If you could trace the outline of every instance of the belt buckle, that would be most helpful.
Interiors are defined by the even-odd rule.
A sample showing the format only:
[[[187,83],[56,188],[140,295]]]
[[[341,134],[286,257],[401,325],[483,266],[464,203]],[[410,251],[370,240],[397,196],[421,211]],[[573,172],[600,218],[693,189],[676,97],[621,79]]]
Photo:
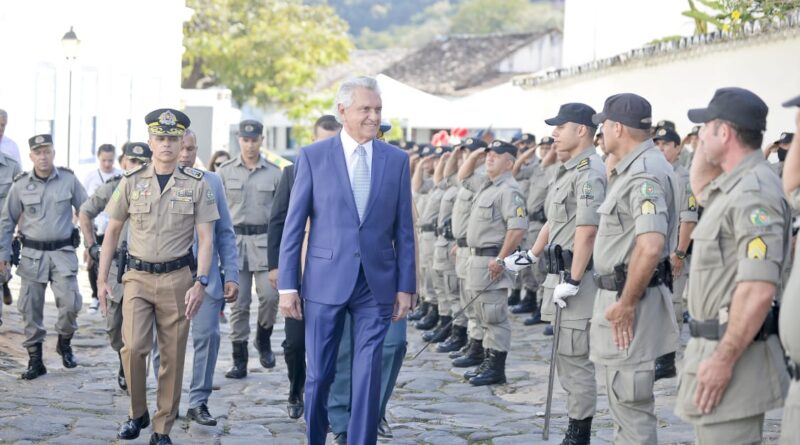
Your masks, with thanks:
[[[163,273],[163,265],[162,263],[158,263],[153,265],[153,271],[158,274]]]

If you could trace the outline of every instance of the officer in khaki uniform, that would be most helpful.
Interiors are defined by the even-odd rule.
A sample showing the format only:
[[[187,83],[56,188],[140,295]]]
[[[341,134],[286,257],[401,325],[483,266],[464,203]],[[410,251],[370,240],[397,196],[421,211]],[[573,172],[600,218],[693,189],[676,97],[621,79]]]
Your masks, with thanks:
[[[486,178],[475,196],[471,209],[467,230],[467,242],[470,252],[466,285],[471,299],[477,296],[476,309],[478,321],[484,332],[483,343],[486,358],[476,369],[465,373],[465,377],[474,386],[505,383],[505,362],[511,343],[511,326],[508,317],[508,290],[512,283],[512,276],[505,271],[503,259],[519,247],[527,231],[528,223],[525,203],[516,180],[510,175],[518,152],[515,146],[500,140],[495,140],[488,146],[486,160]]]
[[[107,297],[107,303],[106,330],[112,347],[118,354],[120,360],[117,382],[121,389],[127,390],[121,351],[123,346],[122,333],[122,312],[123,286],[117,275],[118,267],[118,259],[123,251],[127,251],[127,221],[123,226],[109,272],[109,281],[111,288],[111,292]],[[81,205],[79,216],[80,225],[84,240],[84,245],[93,261],[99,261],[100,245],[96,242],[93,221],[106,207],[123,176],[119,174],[109,179],[102,185]],[[122,168],[126,170],[137,168],[151,160],[152,153],[148,145],[142,142],[128,142],[123,147],[123,156],[120,163]]]
[[[253,280],[259,300],[258,308],[256,340],[261,366],[272,369],[276,363],[270,340],[278,309],[278,291],[270,284],[267,260],[267,231],[273,201],[281,176],[281,169],[267,160],[259,153],[263,140],[263,124],[253,120],[245,120],[239,124],[239,142],[241,154],[223,164],[218,171],[224,185],[233,224],[239,256],[240,280],[240,293],[237,301],[232,305],[230,318],[233,361],[233,365],[224,376],[237,379],[246,377],[249,353],[247,345],[250,333],[250,311]]]
[[[0,152],[0,210],[4,207],[6,198],[8,194],[14,178],[22,171],[17,161]],[[0,327],[2,324],[2,319],[3,305],[10,305],[12,302],[10,291],[8,287],[8,282],[11,278],[10,268],[0,271],[0,281],[2,281],[3,301],[4,304],[0,304]]]
[[[675,186],[679,219],[677,246],[670,256],[673,278],[673,307],[680,332],[683,323],[684,301],[684,290],[689,277],[690,259],[689,247],[692,233],[698,221],[698,209],[696,199],[691,189],[688,170],[680,164],[680,155],[683,150],[680,137],[674,129],[668,128],[659,128],[652,139],[664,155],[666,159],[673,167],[676,181]],[[655,380],[675,377],[677,373],[675,362],[675,353],[673,352],[658,358],[655,364]]]
[[[475,195],[486,178],[485,153],[486,143],[478,138],[467,138],[453,156],[461,156],[464,164],[459,168],[456,178],[459,187],[453,207],[452,227],[456,245],[456,265],[455,269],[459,282],[459,299],[461,307],[466,307],[465,311],[468,341],[461,349],[452,352],[448,355],[454,367],[468,367],[480,365],[485,358],[483,343],[484,334],[477,316],[476,303],[468,304],[473,297],[467,287],[468,265],[470,250],[467,244],[467,236],[468,224]],[[465,322],[463,318],[455,322],[463,326]]]
[[[22,278],[17,308],[23,316],[26,338],[23,343],[29,354],[28,368],[22,375],[23,379],[32,380],[47,372],[42,360],[42,346],[46,333],[43,323],[44,298],[47,282],[51,283],[58,310],[58,317],[55,327],[59,335],[56,350],[62,357],[62,363],[67,368],[74,368],[76,364],[71,347],[71,339],[77,328],[77,316],[82,304],[77,282],[78,260],[74,250],[79,244],[79,234],[72,224],[74,213],[87,198],[85,190],[71,170],[61,167],[56,168],[52,165],[55,154],[51,135],[44,134],[29,138],[30,157],[34,165],[33,171],[17,174],[9,191],[0,220],[0,269],[8,269],[11,256],[12,235],[18,224],[22,239],[21,257],[16,273]]]
[[[795,445],[800,443],[800,326],[797,322],[796,314],[800,313],[800,252],[795,243],[795,250],[792,271],[789,277],[782,300],[782,308],[779,323],[780,337],[788,359],[789,371],[792,378],[783,410],[783,418],[781,430],[781,445]],[[791,205],[795,211],[800,210],[800,138],[794,138],[787,154],[783,179],[784,190],[789,197]],[[800,97],[800,95],[784,103],[784,107],[800,107]],[[800,135],[800,108],[796,111],[795,124]]]
[[[739,88],[723,88],[716,91],[707,108],[689,110],[688,115],[693,122],[704,124],[700,132],[701,143],[694,159],[691,174],[692,187],[705,211],[693,233],[694,249],[688,292],[691,338],[686,348],[678,386],[675,414],[694,425],[698,444],[761,444],[765,411],[781,407],[789,383],[779,339],[773,306],[780,298],[788,270],[791,233],[791,212],[784,196],[780,180],[763,157],[760,148],[766,126],[768,106],[752,92]]]
[[[605,367],[606,383],[610,411],[615,424],[614,440],[615,444],[656,444],[657,423],[653,391],[654,379],[654,359],[677,349],[678,331],[672,307],[671,278],[668,257],[674,248],[677,228],[673,169],[650,140],[651,106],[645,99],[634,94],[617,94],[606,99],[603,111],[593,117],[593,123],[602,124],[610,171],[605,199],[598,209],[600,220],[594,247],[595,282],[598,288],[590,328],[590,359],[597,365]]]
[[[507,268],[514,271],[529,262],[516,260],[526,255],[531,263],[537,263],[539,258],[543,258],[548,275],[543,285],[542,319],[553,321],[554,304],[561,306],[560,338],[556,363],[560,383],[568,394],[567,405],[569,424],[564,444],[589,444],[591,427],[596,405],[596,386],[594,365],[589,359],[589,322],[597,289],[593,281],[591,263],[593,244],[600,218],[597,210],[605,197],[606,181],[605,166],[591,143],[597,127],[592,121],[595,110],[583,103],[569,103],[561,106],[557,116],[544,122],[555,127],[553,134],[556,140],[556,150],[569,153],[569,158],[559,169],[552,187],[553,198],[549,200],[547,213],[549,217],[529,252],[521,252],[506,259]],[[563,268],[545,251],[557,245],[562,247]]]
[[[213,235],[213,222],[219,218],[215,196],[203,179],[203,171],[177,165],[183,135],[191,120],[183,113],[172,109],[158,109],[144,117],[150,134],[149,145],[153,152],[153,163],[125,173],[106,208],[110,220],[101,250],[98,285],[101,308],[106,316],[106,298],[111,292],[107,280],[112,260],[124,223],[129,220],[128,233],[128,270],[123,277],[123,347],[121,352],[130,394],[129,418],[120,428],[117,437],[124,440],[135,439],[150,422],[146,398],[146,377],[147,357],[152,348],[154,324],[161,355],[161,364],[158,376],[157,404],[150,444],[172,444],[169,435],[179,408],[186,345],[191,319],[202,305],[210,269]],[[197,235],[196,279],[191,270],[195,263],[192,247],[195,231]]]
[[[412,196],[419,213],[419,218],[416,222],[415,229],[418,235],[418,250],[420,262],[420,284],[419,295],[422,302],[418,310],[410,313],[408,319],[416,322],[415,327],[425,330],[433,328],[439,320],[438,304],[430,272],[432,265],[435,234],[430,227],[431,221],[422,223],[422,214],[426,209],[430,196],[434,191],[433,175],[435,166],[434,152],[436,148],[428,144],[423,144],[419,150],[419,159],[415,167],[412,179]]]

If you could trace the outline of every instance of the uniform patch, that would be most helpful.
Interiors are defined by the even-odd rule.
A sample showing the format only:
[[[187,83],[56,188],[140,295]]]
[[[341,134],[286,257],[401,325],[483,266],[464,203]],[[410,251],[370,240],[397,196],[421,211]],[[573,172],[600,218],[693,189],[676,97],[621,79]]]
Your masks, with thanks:
[[[516,210],[516,216],[520,218],[522,218],[526,216],[525,213],[525,208],[521,207],[517,207]]]
[[[214,191],[208,190],[206,196],[206,200],[207,204],[215,204],[215,196],[213,192]]]
[[[757,237],[749,241],[747,245],[747,258],[754,260],[765,260],[767,252],[767,247],[765,243],[761,237]]]
[[[116,202],[118,202],[121,196],[121,193],[118,187],[112,194],[111,199]]]
[[[655,195],[655,184],[650,181],[646,181],[642,184],[641,189],[641,195],[646,198],[654,197]]]
[[[770,216],[766,209],[760,208],[756,208],[751,212],[750,216],[750,220],[753,225],[759,226],[763,226],[767,225],[770,221]]]
[[[580,198],[585,199],[593,199],[594,197],[593,192],[593,188],[591,184],[587,182],[582,186]]]
[[[688,210],[691,211],[695,211],[697,210],[697,206],[696,199],[694,195],[690,195],[688,199]]]
[[[656,213],[656,208],[654,203],[650,200],[645,200],[642,204],[641,209],[641,213],[644,215],[652,215]]]
[[[31,191],[35,190],[36,186],[34,183],[30,183],[26,186],[26,190]]]
[[[133,201],[135,201],[139,199],[140,197],[140,191],[137,189],[132,192],[130,198]]]

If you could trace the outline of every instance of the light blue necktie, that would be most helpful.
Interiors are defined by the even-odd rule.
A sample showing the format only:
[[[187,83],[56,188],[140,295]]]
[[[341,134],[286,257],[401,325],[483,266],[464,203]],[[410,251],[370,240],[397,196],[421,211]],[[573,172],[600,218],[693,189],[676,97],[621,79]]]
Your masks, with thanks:
[[[370,182],[370,172],[367,163],[367,154],[364,146],[358,145],[356,149],[357,158],[354,172],[352,188],[355,202],[360,221],[363,220],[364,212],[366,208],[369,194]]]

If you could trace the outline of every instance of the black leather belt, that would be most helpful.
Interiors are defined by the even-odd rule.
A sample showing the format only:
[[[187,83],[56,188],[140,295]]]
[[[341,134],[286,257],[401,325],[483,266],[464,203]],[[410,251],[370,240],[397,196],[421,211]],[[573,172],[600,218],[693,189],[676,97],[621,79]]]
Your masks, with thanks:
[[[616,266],[614,273],[604,275],[594,274],[593,277],[598,288],[610,291],[621,291],[624,287],[627,274],[627,266]],[[655,271],[647,287],[655,287],[664,284],[671,288],[672,273],[669,259],[663,259],[657,266]]]
[[[420,226],[420,231],[424,233],[425,232],[435,232],[436,230],[436,225],[434,224],[426,224]]]
[[[532,222],[539,222],[543,223],[547,221],[547,220],[543,206],[542,208],[528,214],[528,220]]]
[[[458,238],[460,239],[456,239],[456,245],[461,248],[468,247],[466,238]]]
[[[720,323],[718,319],[713,319],[700,321],[690,318],[689,325],[690,335],[694,338],[704,338],[708,340],[717,341],[721,340],[725,333],[727,327],[727,323]],[[780,308],[777,304],[774,304],[768,313],[762,325],[753,340],[756,341],[765,341],[769,336],[778,334],[778,323]]]
[[[497,257],[500,252],[500,247],[487,247],[485,248],[470,248],[470,254],[473,256],[488,256]]]
[[[234,225],[234,231],[236,235],[255,235],[266,234],[268,230],[268,225],[264,224],[264,225]]]
[[[128,263],[128,267],[134,270],[157,274],[162,274],[172,272],[193,264],[194,260],[194,256],[190,253],[176,260],[160,263],[150,263],[131,256]]]
[[[790,359],[787,359],[787,369],[789,374],[792,379],[796,381],[800,381],[800,364]]]
[[[62,240],[50,241],[41,241],[30,239],[23,237],[22,240],[22,245],[25,247],[37,250],[44,251],[52,251],[60,249],[60,248],[73,245],[73,241],[71,238]]]

